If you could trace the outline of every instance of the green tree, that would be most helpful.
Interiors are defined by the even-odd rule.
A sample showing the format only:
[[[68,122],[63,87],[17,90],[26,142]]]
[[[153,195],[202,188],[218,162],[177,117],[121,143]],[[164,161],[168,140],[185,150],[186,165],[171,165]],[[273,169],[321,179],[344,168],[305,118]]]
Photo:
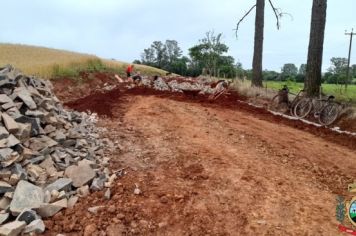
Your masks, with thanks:
[[[215,35],[212,31],[206,32],[206,37],[200,40],[198,44],[194,46],[189,49],[189,56],[191,57],[193,65],[200,67],[201,71],[204,67],[208,71],[209,75],[218,76],[219,64],[224,61],[222,58],[224,53],[228,52],[228,47],[223,43],[221,41],[222,34]]]
[[[141,55],[141,63],[147,65],[152,66],[169,71],[175,73],[185,75],[187,68],[187,58],[182,58],[182,51],[179,46],[177,40],[166,40],[164,44],[160,41],[155,41],[151,44],[150,48],[145,49]]]
[[[281,70],[282,75],[286,76],[287,77],[292,77],[297,75],[298,71],[298,68],[294,65],[296,64],[291,63],[287,63],[286,65],[285,63]]]
[[[233,57],[231,56],[220,56],[217,63],[218,65],[218,69],[219,75],[217,76],[222,77],[233,78],[237,75],[236,74],[237,69],[234,62],[235,61]]]
[[[153,48],[146,48],[148,49],[144,49],[143,53],[141,55],[141,60],[142,64],[148,65],[151,66],[156,66],[155,63],[156,59],[155,54],[155,52]]]
[[[278,79],[280,75],[278,72],[274,71],[264,70],[263,73],[263,80],[272,81],[274,81],[278,80]]]
[[[172,63],[179,59],[182,55],[182,51],[178,45],[178,42],[175,40],[166,40],[165,44],[166,50],[167,55],[169,63]]]
[[[329,72],[333,75],[326,78],[328,83],[344,84],[346,81],[346,74],[348,62],[347,58],[335,57],[333,57],[330,59],[331,65],[328,69],[328,73]]]
[[[188,66],[188,64],[190,61],[188,57],[182,56],[184,57],[178,58],[177,58],[170,63],[170,69],[169,71],[173,73],[179,74],[185,76],[189,75]]]
[[[244,77],[246,74],[244,69],[243,68],[242,63],[238,62],[237,62],[235,66],[235,71],[237,72],[235,72],[237,77],[241,79],[244,78]]]
[[[301,82],[303,83],[305,82],[306,72],[306,64],[301,64],[299,68],[298,73],[295,77],[295,81],[297,82]]]
[[[348,62],[347,58],[335,57],[333,57],[330,59],[331,63],[331,67],[328,68],[328,71],[334,74],[346,74],[346,73]]]
[[[155,64],[156,64],[158,68],[162,68],[166,65],[168,60],[167,49],[165,45],[160,41],[154,41],[151,46],[155,53]]]

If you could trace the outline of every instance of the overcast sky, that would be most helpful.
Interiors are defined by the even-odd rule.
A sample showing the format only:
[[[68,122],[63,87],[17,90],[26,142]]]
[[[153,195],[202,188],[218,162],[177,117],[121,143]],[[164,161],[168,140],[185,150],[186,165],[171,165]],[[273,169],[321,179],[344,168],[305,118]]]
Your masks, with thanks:
[[[251,68],[253,51],[254,25],[254,14],[250,15],[240,26],[239,35],[237,39],[233,30],[237,22],[253,4],[256,0],[222,0],[216,1],[204,0],[78,0],[1,0],[0,42],[28,44],[62,49],[93,54],[106,58],[112,58],[129,62],[140,58],[141,52],[155,40],[176,39],[186,55],[189,48],[198,42],[208,30],[213,30],[217,33],[223,33],[223,40],[229,47],[229,54],[242,63],[244,68]],[[306,62],[310,24],[312,0],[273,0],[275,6],[292,15],[293,19],[287,16],[282,18],[281,29],[277,30],[273,13],[266,0],[264,55],[263,69],[279,70],[284,63],[294,63],[298,66]],[[346,29],[350,31],[352,27],[356,27],[355,13],[356,9],[356,0],[329,0],[328,4],[323,66],[324,70],[329,66],[331,57],[347,57],[349,42],[349,38],[344,35]],[[356,64],[356,50],[353,50],[351,64]]]

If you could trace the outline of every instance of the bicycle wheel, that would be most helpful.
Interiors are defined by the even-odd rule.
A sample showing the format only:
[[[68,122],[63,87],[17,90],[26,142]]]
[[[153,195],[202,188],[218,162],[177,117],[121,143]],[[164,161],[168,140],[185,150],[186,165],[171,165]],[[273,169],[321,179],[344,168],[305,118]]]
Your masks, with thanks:
[[[311,111],[313,106],[312,101],[311,99],[307,98],[302,98],[302,99],[298,101],[294,108],[294,115],[298,118],[303,118],[307,116]]]
[[[294,112],[296,104],[300,101],[301,98],[296,98],[290,103],[289,108],[291,117],[292,116],[296,116]]]
[[[339,106],[335,103],[330,103],[321,109],[319,116],[319,120],[320,124],[327,126],[333,124],[331,123],[335,122],[338,117],[339,113]]]
[[[279,95],[278,94],[274,96],[271,101],[268,108],[271,110],[277,110],[278,108],[279,99]]]

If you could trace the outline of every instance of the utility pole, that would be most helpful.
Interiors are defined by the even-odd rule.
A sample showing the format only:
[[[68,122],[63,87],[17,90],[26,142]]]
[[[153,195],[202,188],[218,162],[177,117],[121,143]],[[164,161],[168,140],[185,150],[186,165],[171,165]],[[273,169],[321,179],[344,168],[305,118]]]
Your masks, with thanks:
[[[346,79],[345,86],[345,90],[346,92],[347,88],[349,81],[350,64],[350,60],[351,54],[352,43],[353,35],[356,35],[356,33],[353,32],[353,27],[352,30],[350,33],[346,31],[345,30],[345,35],[350,35],[350,41],[349,48],[348,61],[347,70]]]

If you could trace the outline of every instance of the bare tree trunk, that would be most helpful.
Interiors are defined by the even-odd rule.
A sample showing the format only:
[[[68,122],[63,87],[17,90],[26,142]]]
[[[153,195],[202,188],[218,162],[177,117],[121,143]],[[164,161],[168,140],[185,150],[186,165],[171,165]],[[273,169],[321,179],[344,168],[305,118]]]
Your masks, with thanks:
[[[262,59],[263,55],[264,23],[264,16],[265,0],[256,0],[256,10],[255,27],[254,48],[253,65],[252,86],[262,87]]]
[[[313,0],[312,14],[311,21],[310,35],[308,53],[307,63],[306,70],[306,78],[304,86],[308,96],[314,96],[318,95],[320,91],[321,81],[322,58],[323,54],[324,31],[325,31],[326,18],[327,0]]]

